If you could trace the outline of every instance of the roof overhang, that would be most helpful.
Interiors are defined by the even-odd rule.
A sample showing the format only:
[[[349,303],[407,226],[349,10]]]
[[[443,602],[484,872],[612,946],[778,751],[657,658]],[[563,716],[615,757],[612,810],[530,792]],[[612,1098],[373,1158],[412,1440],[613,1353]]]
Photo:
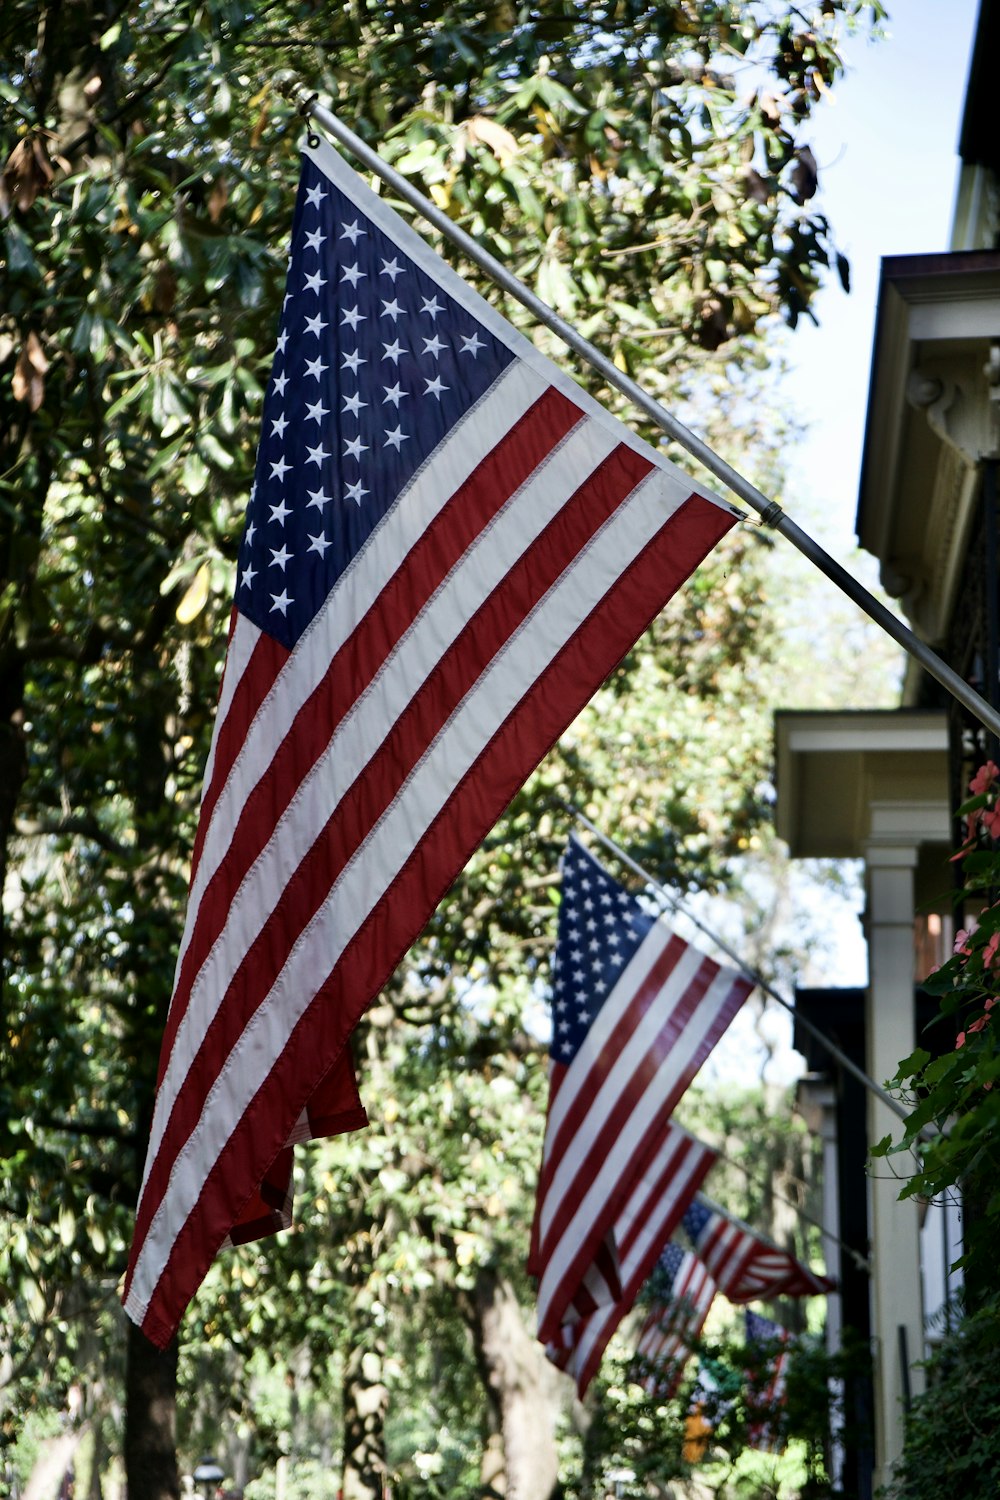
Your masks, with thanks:
[[[945,254],[885,258],[882,262],[857,519],[858,540],[880,562],[883,585],[901,604],[922,638],[938,644],[945,636],[959,585],[977,491],[980,462],[997,451],[996,397],[1000,389],[993,351],[1000,346],[1000,252],[974,251]]]
[[[945,713],[907,710],[813,711],[780,710],[775,717],[777,780],[776,826],[793,857],[860,858],[877,843],[948,844],[951,834],[948,800],[948,734]]]

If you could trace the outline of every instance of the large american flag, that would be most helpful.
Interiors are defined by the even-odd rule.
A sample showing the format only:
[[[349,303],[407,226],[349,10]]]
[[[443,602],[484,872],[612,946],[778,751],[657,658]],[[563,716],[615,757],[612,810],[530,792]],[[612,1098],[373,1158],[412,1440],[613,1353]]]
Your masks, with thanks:
[[[787,1330],[771,1320],[746,1308],[746,1341],[748,1354],[747,1387],[748,1441],[751,1448],[779,1454],[786,1446],[781,1417],[785,1403],[790,1347],[790,1336]]]
[[[238,569],[229,647],[203,795],[188,911],[162,1053],[158,1094],[125,1291],[126,1311],[156,1343],[166,1343],[221,1244],[262,1234],[289,1222],[292,1143],[364,1123],[347,1044],[354,1026],[510,797],[681,582],[736,520],[736,511],[705,494],[588,398],[475,294],[324,143],[304,154],[284,305]]]
[[[709,1269],[719,1287],[731,1302],[742,1304],[759,1299],[772,1299],[780,1296],[799,1297],[826,1293],[834,1289],[835,1282],[812,1271],[787,1250],[779,1248],[700,1194],[684,1214],[683,1227],[693,1247]]]
[[[610,1233],[619,1256],[620,1292],[613,1302],[605,1299],[590,1313],[563,1323],[555,1341],[547,1345],[546,1352],[551,1361],[575,1379],[581,1400],[599,1367],[608,1342],[630,1309],[686,1209],[718,1154],[673,1122],[666,1122],[662,1143],[634,1184],[620,1210]]]
[[[752,988],[751,982],[690,947],[614,880],[574,836],[565,851],[555,964],[549,1102],[528,1271],[538,1277],[538,1338],[544,1343],[559,1343],[562,1323],[621,1297],[620,1248],[614,1243],[614,1226],[624,1202],[663,1141],[666,1122],[681,1095]]]
[[[650,1278],[646,1294],[648,1301],[646,1317],[640,1329],[631,1373],[650,1395],[662,1400],[670,1399],[678,1390],[685,1366],[702,1331],[717,1288],[703,1260],[673,1241],[665,1248]]]

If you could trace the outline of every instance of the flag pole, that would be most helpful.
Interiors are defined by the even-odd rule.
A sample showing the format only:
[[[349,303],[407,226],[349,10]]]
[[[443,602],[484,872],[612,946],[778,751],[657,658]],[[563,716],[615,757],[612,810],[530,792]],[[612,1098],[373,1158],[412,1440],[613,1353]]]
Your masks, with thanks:
[[[782,534],[995,736],[1000,737],[1000,713],[993,708],[929,647],[783,511],[780,505],[766,496],[578,332],[381,157],[301,85],[292,82],[285,90],[302,115],[316,123],[365,167],[377,175],[497,283],[573,349],[660,428],[760,516],[762,524]]]
[[[657,892],[671,910],[685,917],[728,957],[733,964],[756,986],[790,1013],[801,1027],[812,1035],[839,1064],[904,1122],[909,1118],[905,1108],[820,1029],[806,1017],[771,984],[747,964],[730,945],[682,903],[675,894],[654,877],[591,821],[582,811],[571,804],[560,802],[561,806],[625,865]],[[934,1132],[925,1126],[921,1136],[930,1139]]]

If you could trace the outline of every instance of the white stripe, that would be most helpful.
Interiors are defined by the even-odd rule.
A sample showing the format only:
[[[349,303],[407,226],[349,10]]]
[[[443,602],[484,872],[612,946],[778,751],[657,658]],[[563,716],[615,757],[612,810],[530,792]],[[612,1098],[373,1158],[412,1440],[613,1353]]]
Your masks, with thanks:
[[[663,482],[654,471],[633,492],[524,621],[484,673],[408,779],[405,787],[355,854],[292,951],[278,979],[233,1048],[206,1101],[201,1118],[173,1164],[166,1196],[159,1206],[137,1258],[127,1311],[140,1324],[166,1263],[174,1239],[199,1199],[204,1181],[250,1102],[287,1044],[289,1034],[368,913],[386,891],[458,783],[539,676],[663,525]],[[317,961],[317,934],[322,941],[323,963]]]
[[[227,716],[239,682],[243,675],[262,632],[253,622],[238,611],[228,645],[210,749],[204,772],[203,790],[208,788],[214,768],[218,735]]]
[[[479,604],[492,592],[551,520],[611,450],[609,436],[585,421],[575,428],[556,452],[558,464],[540,468],[479,536],[387,658],[382,669],[338,725],[328,745],[299,786],[266,845],[233,898],[224,927],[193,982],[186,1010],[178,1029],[158,1099],[147,1160],[159,1150],[169,1119],[169,1109],[199,1051],[222,996],[316,837],[433,668],[461,632]]]
[[[689,478],[661,453],[631,433],[599,403],[580,388],[565,371],[556,366],[441,259],[413,229],[349,167],[324,137],[318,145],[302,150],[342,193],[452,298],[461,304],[500,342],[586,410],[597,421],[616,430],[616,442],[624,442],[666,474],[687,486],[687,493],[697,492],[733,515],[742,513]]]
[[[477,407],[447,435],[429,463],[424,464],[357,554],[302,637],[258,711],[211,816],[199,867],[189,895],[187,921],[181,947],[182,958],[190,940],[192,923],[207,884],[226,855],[246,802],[260,777],[266,772],[298,713],[324,677],[333,658],[362,621],[400,565],[443,506],[542,394],[546,387],[536,374],[519,363],[508,367]]]

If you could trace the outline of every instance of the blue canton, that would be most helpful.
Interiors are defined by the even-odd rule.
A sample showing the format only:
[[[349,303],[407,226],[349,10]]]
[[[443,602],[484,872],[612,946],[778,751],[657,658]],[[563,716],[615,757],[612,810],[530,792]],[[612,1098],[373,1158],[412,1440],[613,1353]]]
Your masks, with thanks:
[[[668,1242],[658,1259],[646,1285],[646,1291],[651,1300],[670,1301],[674,1283],[688,1253],[679,1245],[673,1242]]]
[[[612,878],[575,838],[570,838],[562,863],[562,894],[554,968],[553,1025],[551,1053],[555,1061],[568,1064],[578,1052],[596,1015],[654,922],[638,901]]]
[[[264,404],[262,430],[238,568],[235,605],[257,625],[291,649],[367,538],[441,441],[489,389],[515,356],[337,189],[312,161],[305,157],[295,213],[285,298],[274,364]]]
[[[696,1199],[686,1211],[682,1221],[684,1229],[690,1238],[696,1248],[700,1236],[712,1216],[712,1211]]]

